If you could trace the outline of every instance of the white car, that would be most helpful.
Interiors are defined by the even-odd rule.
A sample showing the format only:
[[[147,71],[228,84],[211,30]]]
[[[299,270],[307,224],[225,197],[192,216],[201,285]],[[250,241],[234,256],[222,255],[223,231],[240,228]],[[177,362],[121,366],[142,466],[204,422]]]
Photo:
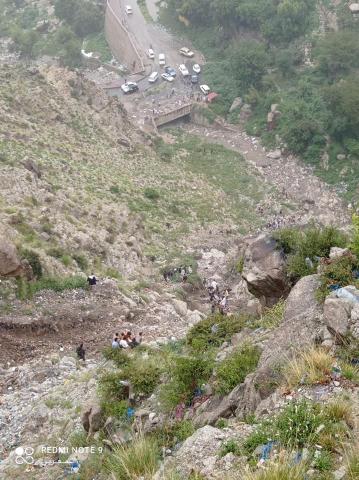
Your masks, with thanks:
[[[192,58],[194,56],[194,52],[189,49],[186,47],[182,47],[179,51],[180,54],[186,57]]]
[[[158,57],[159,59],[159,64],[160,66],[164,66],[166,64],[165,55],[166,54],[160,53]]]
[[[201,68],[199,64],[194,64],[192,68],[195,73],[198,74],[201,72]]]
[[[209,89],[208,85],[200,85],[200,87],[199,87],[201,91],[204,95],[208,95],[210,92],[210,87]]]
[[[165,73],[161,74],[161,77],[165,80],[169,82],[173,82],[174,80],[174,78],[170,75],[168,73]]]
[[[148,49],[147,51],[147,55],[149,59],[154,59],[155,57],[155,55],[153,49]]]
[[[157,81],[158,77],[159,77],[158,72],[152,72],[149,77],[148,80],[151,83],[153,83]]]
[[[127,5],[126,4],[125,9],[127,15],[131,15],[133,12],[133,10],[131,6]]]
[[[179,70],[184,77],[189,75],[189,72],[187,68],[184,64],[180,64],[182,65],[179,65]]]
[[[126,94],[133,93],[137,91],[138,91],[139,87],[138,86],[135,82],[127,82],[121,85],[121,87],[122,91]]]

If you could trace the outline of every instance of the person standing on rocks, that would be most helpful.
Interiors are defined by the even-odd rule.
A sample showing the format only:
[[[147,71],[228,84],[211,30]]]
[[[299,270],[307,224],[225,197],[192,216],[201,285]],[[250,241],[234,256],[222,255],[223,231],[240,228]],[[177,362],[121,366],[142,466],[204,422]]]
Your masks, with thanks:
[[[85,363],[85,350],[83,346],[83,343],[82,343],[77,347],[76,352],[79,359],[84,361]]]
[[[93,273],[92,274],[88,276],[87,281],[90,286],[95,286],[97,282],[97,279]]]

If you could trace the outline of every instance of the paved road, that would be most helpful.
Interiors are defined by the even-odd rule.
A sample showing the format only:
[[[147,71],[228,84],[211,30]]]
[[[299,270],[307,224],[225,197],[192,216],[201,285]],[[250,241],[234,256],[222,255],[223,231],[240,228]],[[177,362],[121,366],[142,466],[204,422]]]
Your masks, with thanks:
[[[166,57],[166,65],[173,67],[177,70],[180,63],[185,63],[191,72],[194,63],[198,63],[202,64],[204,61],[203,57],[200,53],[195,51],[195,57],[192,59],[185,58],[179,54],[179,50],[183,45],[158,23],[148,22],[144,18],[136,0],[108,0],[111,7],[120,21],[124,21],[134,43],[143,60],[146,70],[148,76],[153,70],[163,74],[163,68],[158,65],[158,54],[163,53]],[[188,86],[183,80],[180,73],[173,83],[160,88],[163,92],[162,98],[166,98],[169,92],[173,87],[177,90],[183,92],[188,90]],[[134,80],[139,82],[140,91],[154,90],[158,97],[159,84],[164,82],[161,78],[153,85],[148,84],[147,78],[141,80],[135,77]],[[151,46],[155,53],[155,59],[151,60],[147,57],[146,52]],[[125,5],[131,6],[133,10],[133,14],[129,15],[125,14]],[[130,95],[131,99],[137,95]],[[126,96],[126,103],[128,101]]]

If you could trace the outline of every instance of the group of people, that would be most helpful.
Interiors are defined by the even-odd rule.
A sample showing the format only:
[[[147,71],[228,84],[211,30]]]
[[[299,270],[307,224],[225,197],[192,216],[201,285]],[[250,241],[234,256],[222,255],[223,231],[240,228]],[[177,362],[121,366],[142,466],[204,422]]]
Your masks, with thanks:
[[[219,312],[223,315],[227,315],[229,309],[228,302],[228,298],[231,290],[230,288],[226,288],[221,292],[219,289],[218,283],[214,280],[210,281],[211,282],[206,282],[206,286],[209,297],[211,304],[211,311],[213,315],[218,307]]]
[[[126,349],[129,348],[133,348],[141,344],[143,340],[143,333],[141,332],[140,331],[137,337],[132,335],[131,331],[126,331],[128,332],[122,332],[121,334],[117,333],[115,333],[115,334],[112,341],[112,348],[122,348]]]
[[[193,271],[191,265],[188,266],[184,265],[185,266],[181,266],[170,269],[164,271],[163,274],[164,279],[166,282],[175,280],[177,274],[180,278],[182,282],[186,282],[188,278],[188,277],[192,272]]]

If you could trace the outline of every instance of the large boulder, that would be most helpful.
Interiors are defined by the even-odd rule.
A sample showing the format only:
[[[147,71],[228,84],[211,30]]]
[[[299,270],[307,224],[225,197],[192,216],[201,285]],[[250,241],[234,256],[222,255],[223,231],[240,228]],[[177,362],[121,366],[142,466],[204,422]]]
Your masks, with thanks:
[[[332,293],[325,299],[324,308],[324,318],[327,330],[330,334],[336,343],[342,343],[346,334],[350,333],[357,338],[359,335],[359,290],[354,286],[349,285]]]
[[[225,431],[207,425],[199,429],[190,437],[186,439],[182,445],[176,452],[173,457],[167,457],[165,464],[165,470],[168,471],[175,469],[183,476],[188,476],[195,471],[207,476],[211,474],[217,460],[219,451],[222,444],[229,436]],[[154,477],[157,479],[163,478],[160,472]]]
[[[247,376],[243,386],[243,394],[238,404],[236,414],[240,416],[253,412],[262,400],[268,397],[275,389],[280,379],[279,367],[289,359],[295,351],[302,350],[317,342],[324,325],[323,316],[323,308],[316,298],[315,293],[320,284],[320,275],[311,275],[302,278],[291,291],[287,300],[283,320],[278,328],[273,331],[263,349],[256,372]]]
[[[263,305],[272,305],[281,298],[287,296],[290,290],[290,283],[286,273],[286,266],[285,257],[282,251],[278,248],[278,244],[273,238],[266,234],[262,234],[249,241],[244,256],[244,262],[242,275],[247,283],[248,290],[259,299]]]
[[[81,419],[82,419],[82,424],[86,432],[88,432],[88,437],[99,431],[105,424],[106,419],[104,415],[103,411],[100,405],[95,402],[95,403],[89,405],[84,408]]]
[[[17,253],[15,246],[9,242],[3,237],[0,237],[0,276],[19,276],[23,274],[23,267]]]
[[[207,425],[214,425],[219,418],[228,418],[234,414],[240,399],[243,393],[243,387],[242,384],[235,387],[229,394],[224,397],[217,395],[212,396],[198,408],[192,420],[197,427]]]

